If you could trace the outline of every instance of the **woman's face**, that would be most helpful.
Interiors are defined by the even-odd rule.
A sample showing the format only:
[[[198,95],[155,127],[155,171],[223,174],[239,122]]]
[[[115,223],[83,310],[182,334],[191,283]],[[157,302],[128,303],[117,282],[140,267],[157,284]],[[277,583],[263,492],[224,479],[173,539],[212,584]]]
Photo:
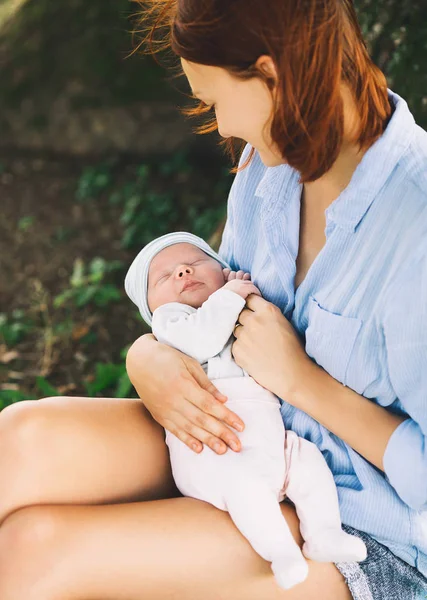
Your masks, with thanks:
[[[223,68],[193,63],[181,58],[181,64],[194,95],[206,104],[214,107],[220,135],[225,138],[230,137],[236,137],[242,139],[252,145],[258,152],[263,163],[267,166],[277,166],[285,162],[270,137],[270,126],[273,107],[273,99],[271,91],[261,79],[255,78],[244,81],[236,78]],[[266,70],[272,74],[274,67],[271,58],[266,56],[258,58],[258,64],[262,63]]]

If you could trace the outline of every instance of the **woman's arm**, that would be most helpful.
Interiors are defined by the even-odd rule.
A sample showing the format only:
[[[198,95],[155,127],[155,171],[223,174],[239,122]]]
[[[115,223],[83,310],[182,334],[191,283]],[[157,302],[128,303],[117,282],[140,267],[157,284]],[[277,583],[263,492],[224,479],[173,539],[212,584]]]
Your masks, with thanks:
[[[265,387],[290,404],[304,411],[348,444],[378,468],[384,471],[383,460],[386,447],[392,434],[404,419],[391,413],[350,389],[344,386],[311,360],[292,326],[277,307],[258,297],[250,296],[247,301],[247,308],[243,310],[239,317],[239,323],[243,326],[236,329],[235,334],[237,340],[232,350],[236,362]]]
[[[344,386],[311,360],[292,326],[277,307],[260,298],[251,296],[239,318],[242,327],[238,327],[235,333],[237,340],[233,346],[233,355],[238,365],[242,367],[262,385],[292,405],[304,411],[348,444],[376,467],[384,471],[386,478],[406,504],[417,511],[427,509],[427,311],[424,304],[427,293],[427,278],[421,275],[426,269],[415,268],[410,279],[398,298],[385,312],[383,324],[389,364],[389,373],[395,392],[408,416],[399,416]]]
[[[408,418],[394,414],[342,384],[313,362],[306,364],[306,370],[296,386],[290,391],[287,386],[283,384],[283,394],[279,396],[296,407],[302,410],[344,441],[375,466],[384,471],[384,459],[385,451],[392,435],[399,425]]]
[[[224,404],[227,398],[217,390],[198,362],[175,349],[160,343],[149,333],[137,339],[129,349],[126,360],[127,373],[139,396],[155,420],[196,452],[200,452],[205,444],[218,454],[224,453],[228,446],[238,452],[241,448],[240,439],[228,426],[243,432],[244,424],[241,419]]]

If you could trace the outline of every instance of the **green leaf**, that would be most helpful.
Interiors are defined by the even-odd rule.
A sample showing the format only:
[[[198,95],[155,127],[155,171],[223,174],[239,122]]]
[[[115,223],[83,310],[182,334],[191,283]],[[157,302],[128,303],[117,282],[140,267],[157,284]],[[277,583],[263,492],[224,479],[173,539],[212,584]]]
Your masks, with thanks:
[[[94,395],[99,392],[103,391],[115,384],[121,376],[123,369],[123,365],[116,365],[112,363],[96,363],[96,372],[95,379],[93,382],[86,384],[86,389],[90,395]]]
[[[34,216],[25,216],[27,217],[22,217],[18,222],[18,230],[22,231],[26,231],[34,224],[35,218]]]
[[[81,258],[77,258],[74,262],[74,266],[73,273],[71,277],[70,282],[73,287],[81,287],[84,283],[85,280],[84,275],[84,263]]]
[[[121,376],[118,381],[118,384],[116,388],[115,395],[116,398],[126,398],[131,390],[133,386],[127,374],[127,372],[124,372]]]
[[[97,292],[97,287],[93,285],[89,285],[81,289],[78,294],[76,298],[76,306],[80,308],[87,304],[93,299]]]
[[[32,396],[19,390],[5,389],[0,390],[0,411],[7,406],[12,404],[18,402],[26,400],[37,400]]]
[[[36,383],[37,387],[43,395],[47,397],[50,396],[61,396],[61,395],[56,388],[55,388],[51,385],[49,383],[45,378],[41,376],[37,376],[36,379]]]

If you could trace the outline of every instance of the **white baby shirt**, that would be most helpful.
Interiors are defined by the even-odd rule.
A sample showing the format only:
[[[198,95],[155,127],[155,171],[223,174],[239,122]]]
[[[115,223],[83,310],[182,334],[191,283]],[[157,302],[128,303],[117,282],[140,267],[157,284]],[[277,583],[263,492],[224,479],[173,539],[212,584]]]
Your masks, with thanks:
[[[154,311],[152,321],[152,332],[159,342],[167,344],[196,359],[203,367],[209,379],[249,376],[246,372],[237,365],[232,356],[231,349],[234,340],[233,331],[239,315],[247,302],[240,295],[227,289],[221,288],[209,297],[198,310],[186,304],[172,302],[161,306]]]

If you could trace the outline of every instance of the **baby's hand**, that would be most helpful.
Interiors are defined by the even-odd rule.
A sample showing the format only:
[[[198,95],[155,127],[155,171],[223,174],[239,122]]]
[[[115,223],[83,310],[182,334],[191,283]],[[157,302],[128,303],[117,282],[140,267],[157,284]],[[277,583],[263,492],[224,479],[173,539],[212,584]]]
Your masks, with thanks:
[[[242,270],[237,271],[232,271],[232,270],[228,268],[224,268],[223,271],[226,283],[227,282],[237,279],[240,280],[249,280],[252,278],[251,277],[250,273],[247,273]]]
[[[225,284],[223,289],[227,289],[240,295],[244,300],[251,294],[255,294],[261,296],[259,289],[251,282],[247,280],[239,279],[236,279],[229,281]]]

